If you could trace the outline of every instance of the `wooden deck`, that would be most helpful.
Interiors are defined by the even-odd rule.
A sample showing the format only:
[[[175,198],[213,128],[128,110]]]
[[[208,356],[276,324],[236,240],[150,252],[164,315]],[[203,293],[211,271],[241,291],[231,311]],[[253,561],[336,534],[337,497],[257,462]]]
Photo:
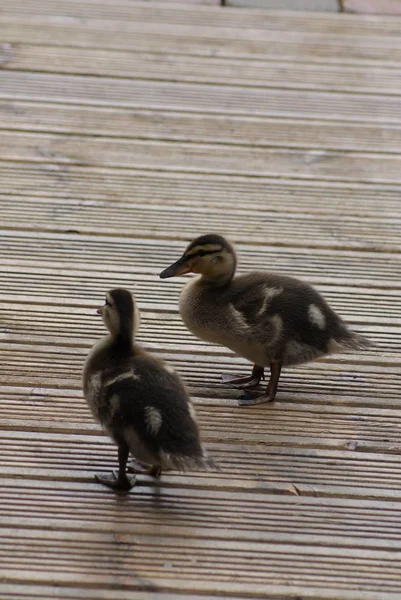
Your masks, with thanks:
[[[268,11],[128,0],[1,0],[0,39],[0,201],[1,205],[0,404],[1,447],[0,460],[0,599],[153,600],[232,598],[326,600],[399,600],[401,596],[401,334],[401,20],[394,17]],[[315,284],[351,325],[377,343],[374,351],[338,356],[284,371],[276,404],[239,409],[236,392],[219,385],[219,373],[250,368],[223,348],[202,343],[187,332],[178,317],[177,302],[183,279],[160,282],[158,275],[195,235],[219,231],[237,243],[241,269],[269,268],[304,278]],[[139,340],[175,364],[187,381],[199,413],[205,445],[222,467],[221,473],[164,474],[159,483],[143,476],[129,495],[116,495],[96,483],[92,474],[115,467],[116,450],[92,420],[82,396],[80,378],[84,356],[103,328],[93,309],[103,300],[105,290],[117,285],[134,289],[143,314]]]

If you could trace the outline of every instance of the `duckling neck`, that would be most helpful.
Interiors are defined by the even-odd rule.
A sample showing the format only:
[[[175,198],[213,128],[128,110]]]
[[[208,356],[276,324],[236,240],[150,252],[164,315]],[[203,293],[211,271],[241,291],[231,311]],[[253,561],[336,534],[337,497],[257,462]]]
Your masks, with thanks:
[[[132,350],[134,342],[133,336],[131,331],[126,331],[122,330],[124,331],[119,331],[117,335],[112,338],[112,344],[115,349],[123,350],[128,352]]]
[[[201,275],[201,276],[198,280],[201,285],[212,287],[221,287],[226,286],[230,284],[234,276],[234,271],[231,272],[222,274],[222,273],[214,276],[210,274],[206,275],[206,274]]]

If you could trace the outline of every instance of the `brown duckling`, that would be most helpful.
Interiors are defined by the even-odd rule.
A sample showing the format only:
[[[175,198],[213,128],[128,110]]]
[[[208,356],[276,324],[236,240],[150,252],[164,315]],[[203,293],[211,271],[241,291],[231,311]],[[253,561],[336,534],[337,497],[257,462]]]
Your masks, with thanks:
[[[349,329],[345,322],[333,311],[322,296],[309,284],[294,278],[265,271],[255,271],[235,277],[237,260],[234,248],[223,236],[211,234],[199,237],[189,244],[181,258],[159,274],[162,279],[191,272],[201,275],[191,279],[183,288],[180,298],[180,314],[187,328],[196,336],[207,341],[224,345],[254,364],[251,376],[223,380],[239,388],[256,387],[264,376],[264,368],[269,366],[271,373],[265,395],[241,398],[240,406],[274,401],[282,366],[300,364],[330,353],[366,348],[371,345],[370,341]]]
[[[194,407],[181,380],[172,367],[141,349],[133,340],[139,324],[139,313],[132,294],[124,289],[115,289],[107,292],[105,304],[97,311],[102,317],[109,334],[97,342],[89,353],[84,367],[83,378],[84,395],[95,418],[118,446],[119,474],[95,476],[99,482],[116,489],[130,489],[136,478],[127,476],[127,461],[130,452],[136,461],[136,466],[128,467],[128,470],[158,476],[163,468],[175,468],[182,470],[213,465],[201,445]]]

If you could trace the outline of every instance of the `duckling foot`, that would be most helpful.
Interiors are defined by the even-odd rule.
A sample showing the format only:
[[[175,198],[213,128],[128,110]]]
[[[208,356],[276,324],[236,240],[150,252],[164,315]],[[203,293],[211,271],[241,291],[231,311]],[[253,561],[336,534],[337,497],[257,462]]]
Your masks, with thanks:
[[[109,476],[108,474],[102,475],[94,475],[97,482],[116,490],[129,491],[135,484],[136,476],[129,477],[125,474],[117,474],[113,471]]]
[[[134,473],[141,474],[147,474],[152,476],[156,478],[160,477],[161,473],[161,468],[156,465],[150,465],[136,460],[132,460],[130,464],[127,465],[127,471]]]
[[[275,394],[271,394],[258,396],[257,395],[253,396],[246,394],[238,400],[238,404],[241,406],[248,406],[260,404],[264,403],[273,402],[275,398]]]
[[[265,403],[274,401],[278,387],[278,383],[281,371],[281,363],[278,361],[273,361],[270,366],[271,373],[269,381],[264,395],[259,396],[255,393],[249,392],[241,398],[240,398],[238,402],[240,406],[247,406]],[[255,364],[254,370],[255,372],[256,366]]]
[[[128,491],[135,485],[136,476],[128,477],[126,473],[126,466],[129,453],[129,447],[122,441],[118,446],[118,458],[119,468],[117,473],[113,471],[110,475],[95,475],[95,480],[115,490]]]
[[[237,389],[244,389],[248,388],[255,387],[260,383],[261,379],[264,379],[264,368],[257,365],[254,365],[252,372],[250,376],[239,376],[233,379],[231,376],[224,374],[221,376],[224,383],[229,385]]]

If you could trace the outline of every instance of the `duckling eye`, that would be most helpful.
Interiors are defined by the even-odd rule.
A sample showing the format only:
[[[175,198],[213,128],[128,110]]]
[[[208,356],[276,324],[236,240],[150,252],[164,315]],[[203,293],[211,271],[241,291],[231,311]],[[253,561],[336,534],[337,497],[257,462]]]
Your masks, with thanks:
[[[105,301],[105,305],[110,306],[112,306],[112,304],[107,298],[106,296]]]

